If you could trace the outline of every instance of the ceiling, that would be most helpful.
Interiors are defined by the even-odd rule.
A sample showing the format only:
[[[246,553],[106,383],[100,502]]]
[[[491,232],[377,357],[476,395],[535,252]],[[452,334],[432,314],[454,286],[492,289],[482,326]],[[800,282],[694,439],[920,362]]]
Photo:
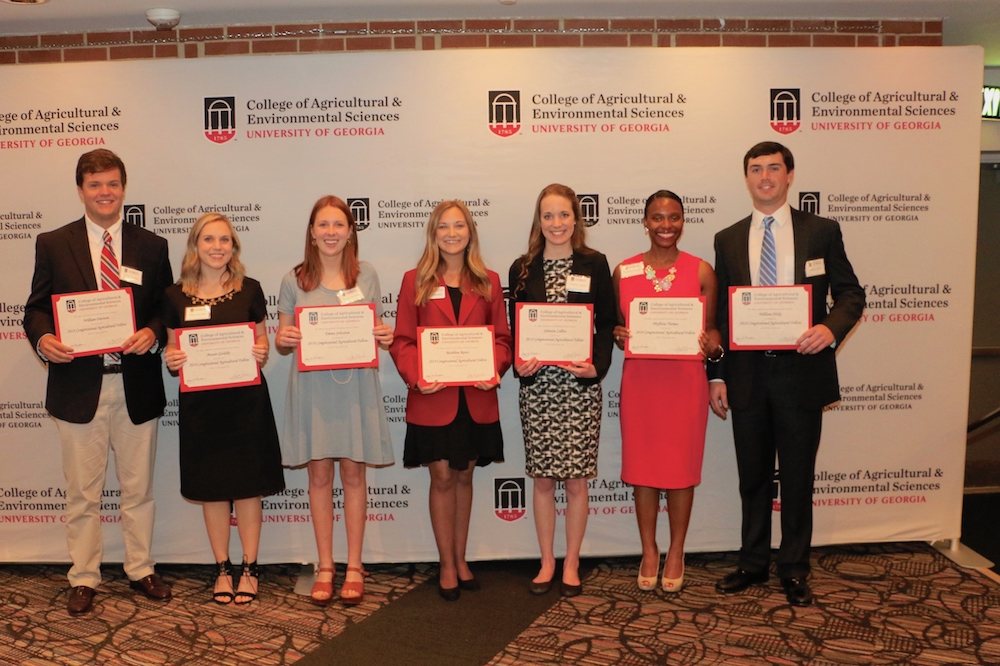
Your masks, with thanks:
[[[33,6],[0,4],[0,34],[27,34],[146,28],[144,10],[154,7],[170,7],[182,11],[181,27],[192,26],[356,20],[525,17],[696,17],[901,18],[945,18],[945,43],[949,45],[979,44],[985,47],[987,65],[1000,66],[1000,0],[573,0],[517,0],[515,5],[503,5],[497,0],[279,0],[145,0],[51,0],[45,4]]]

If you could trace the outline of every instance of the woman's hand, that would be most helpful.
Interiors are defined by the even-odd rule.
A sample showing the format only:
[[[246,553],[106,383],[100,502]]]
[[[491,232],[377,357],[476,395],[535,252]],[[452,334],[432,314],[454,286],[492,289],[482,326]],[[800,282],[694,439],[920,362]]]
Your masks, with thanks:
[[[392,328],[387,324],[377,324],[373,330],[373,334],[377,342],[382,348],[387,350],[391,346],[394,339],[394,333]]]
[[[416,388],[421,394],[428,395],[436,393],[440,391],[445,388],[445,384],[438,382],[435,382],[427,384],[417,384]]]
[[[705,359],[718,359],[722,354],[722,347],[714,342],[704,330],[700,332],[698,339],[699,344],[702,355]]]
[[[252,354],[257,361],[262,368],[267,362],[269,353],[269,345],[265,336],[263,340],[259,338],[252,348]]]
[[[558,366],[573,374],[577,379],[588,378],[597,378],[597,373],[596,368],[592,363],[580,362],[575,361],[568,364]]]
[[[177,347],[168,346],[163,355],[165,363],[169,371],[176,374],[182,366],[186,363],[187,357],[186,353],[176,348]]]
[[[614,328],[613,335],[616,346],[620,349],[624,351],[625,343],[625,339],[630,338],[631,335],[628,329],[623,326],[619,325]]]
[[[519,377],[524,377],[534,376],[543,365],[534,357],[523,363],[515,363],[514,368]]]
[[[277,348],[289,350],[293,349],[298,345],[302,338],[301,330],[295,326],[279,326],[275,339],[275,344]]]
[[[476,388],[483,391],[487,391],[492,390],[500,386],[500,376],[495,376],[492,380],[488,381],[480,381],[475,383],[474,386]]]

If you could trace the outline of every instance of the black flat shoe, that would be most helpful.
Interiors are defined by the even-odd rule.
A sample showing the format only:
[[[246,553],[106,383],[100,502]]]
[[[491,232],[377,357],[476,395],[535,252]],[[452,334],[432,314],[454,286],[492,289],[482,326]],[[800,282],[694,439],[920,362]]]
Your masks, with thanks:
[[[561,596],[566,597],[575,597],[581,595],[583,587],[582,583],[577,585],[572,585],[562,582],[560,592]]]
[[[739,569],[727,575],[717,582],[715,588],[718,593],[723,594],[733,594],[741,592],[753,585],[763,584],[768,582],[769,576],[769,572],[765,570],[761,572],[751,572],[744,569]]]
[[[459,579],[458,586],[461,590],[469,591],[470,592],[478,591],[482,588],[479,582],[476,578],[472,578],[467,580]]]
[[[548,581],[538,582],[531,581],[529,588],[530,593],[538,596],[547,594],[552,589],[552,581],[551,577]]]
[[[439,595],[446,601],[450,602],[457,601],[460,597],[460,585],[452,588],[444,588],[439,585]]]
[[[787,601],[793,606],[802,607],[807,607],[811,605],[813,600],[813,595],[810,587],[805,578],[793,577],[781,578],[781,584],[785,592]]]

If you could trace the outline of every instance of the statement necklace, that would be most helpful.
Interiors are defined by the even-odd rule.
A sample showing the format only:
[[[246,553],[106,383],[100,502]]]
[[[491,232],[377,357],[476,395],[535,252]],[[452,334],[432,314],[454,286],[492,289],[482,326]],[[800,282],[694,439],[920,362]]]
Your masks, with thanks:
[[[232,299],[236,291],[230,291],[222,296],[206,299],[193,295],[189,296],[195,305],[204,305],[213,306]]]
[[[644,272],[646,279],[653,283],[654,292],[660,292],[669,291],[676,276],[677,269],[674,265],[668,270],[668,274],[662,278],[657,278],[655,269],[647,263]]]

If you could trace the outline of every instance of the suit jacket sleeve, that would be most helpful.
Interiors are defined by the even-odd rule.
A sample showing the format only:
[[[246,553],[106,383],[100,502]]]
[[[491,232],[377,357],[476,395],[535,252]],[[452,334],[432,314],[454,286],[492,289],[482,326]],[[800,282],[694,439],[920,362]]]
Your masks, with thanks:
[[[166,336],[166,324],[161,320],[161,315],[165,289],[173,283],[172,270],[170,265],[168,245],[165,239],[157,237],[157,250],[154,255],[153,284],[153,288],[150,300],[150,316],[143,326],[142,322],[137,322],[138,328],[147,327],[155,334],[161,351],[165,346],[167,341]]]
[[[417,338],[418,312],[415,303],[415,282],[416,272],[412,270],[405,274],[398,294],[396,324],[394,332],[394,339],[389,351],[400,375],[408,387],[415,387],[419,376],[419,362],[417,350]]]
[[[724,256],[723,243],[717,233],[714,244],[716,254],[715,261],[715,271],[717,280],[716,325],[721,337],[721,344],[728,354],[729,338],[729,288],[732,282]],[[706,369],[709,379],[725,379],[726,375],[727,357],[725,356],[717,363],[706,363]]]
[[[53,278],[53,269],[51,259],[51,251],[48,247],[49,234],[40,234],[36,240],[35,263],[30,295],[26,304],[23,324],[32,348],[36,350],[40,338],[47,334],[55,334],[55,330],[51,298],[53,294],[52,282]]]
[[[491,283],[490,318],[489,324],[494,327],[494,348],[497,376],[501,378],[512,364],[512,334],[508,322],[503,293],[498,274],[490,270],[489,275]]]
[[[825,266],[829,282],[830,293],[834,303],[822,322],[830,329],[838,343],[842,341],[858,321],[865,307],[866,302],[864,289],[860,285],[850,262],[847,257],[841,230],[839,224],[833,222],[828,243],[828,251],[825,258]],[[825,298],[825,294],[820,295],[814,294],[814,298]]]
[[[593,362],[598,375],[594,378],[582,378],[578,380],[581,384],[590,385],[600,383],[606,375],[610,367],[614,345],[613,332],[617,322],[617,307],[611,274],[607,260],[603,254],[595,253],[592,259],[593,266],[591,274],[595,324],[593,344]]]

